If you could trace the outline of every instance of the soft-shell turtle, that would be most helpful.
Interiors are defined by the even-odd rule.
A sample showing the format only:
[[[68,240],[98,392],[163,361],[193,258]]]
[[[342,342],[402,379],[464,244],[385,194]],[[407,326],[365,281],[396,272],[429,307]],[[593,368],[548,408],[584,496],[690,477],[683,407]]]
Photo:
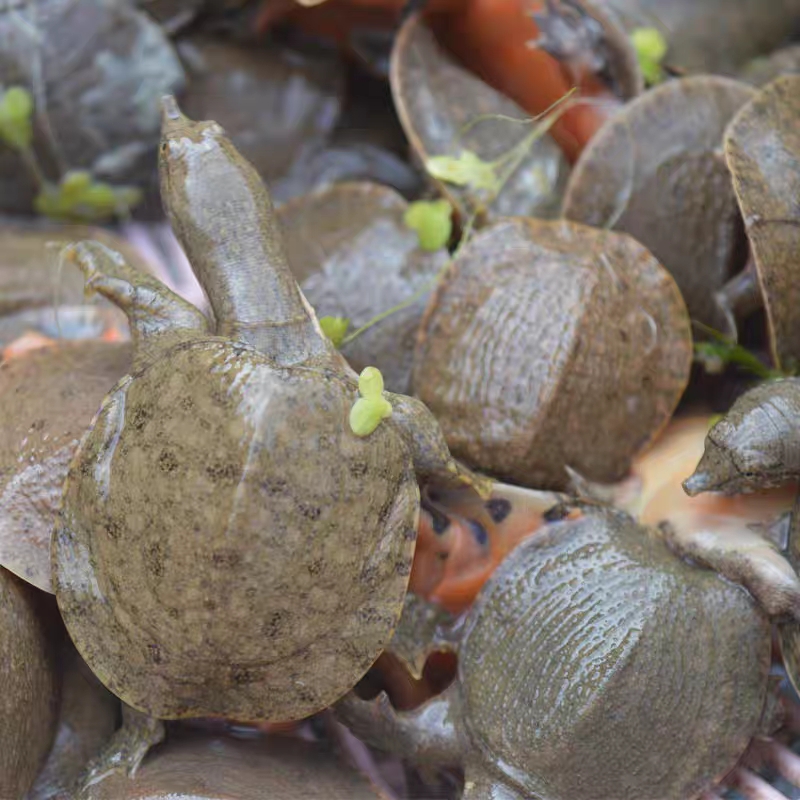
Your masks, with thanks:
[[[693,798],[731,769],[760,725],[767,697],[771,639],[769,620],[745,590],[715,573],[679,559],[668,545],[714,562],[732,576],[731,563],[747,565],[738,573],[772,610],[786,613],[797,601],[800,585],[790,566],[753,533],[748,555],[726,553],[724,542],[680,541],[671,531],[642,528],[622,512],[589,507],[577,519],[555,522],[518,546],[493,575],[464,619],[456,620],[410,596],[391,649],[418,678],[428,653],[446,648],[458,652],[458,677],[444,693],[412,711],[395,712],[385,695],[366,702],[352,693],[336,705],[341,719],[366,741],[416,760],[465,766],[465,797],[477,800],[624,800]],[[758,582],[774,563],[782,566],[781,581]]]
[[[719,76],[699,76],[666,82],[634,100],[600,130],[582,154],[570,176],[563,205],[564,217],[596,227],[609,227],[629,233],[647,247],[672,274],[682,292],[692,318],[726,333],[728,320],[716,304],[714,294],[744,263],[746,250],[739,210],[721,148],[724,131],[732,116],[755,95],[751,86]]]
[[[625,475],[633,455],[652,439],[673,413],[688,380],[691,363],[691,335],[686,307],[673,279],[644,247],[627,235],[567,222],[510,218],[481,229],[461,251],[432,296],[419,329],[412,376],[413,390],[436,415],[455,455],[471,465],[517,485],[539,488],[565,488],[569,466],[592,480],[613,481]]]
[[[450,482],[476,480],[453,461],[431,413],[416,399],[386,393],[393,414],[367,436],[356,436],[347,420],[358,397],[356,376],[323,333],[289,271],[268,194],[255,170],[237,153],[217,123],[192,123],[167,97],[161,150],[162,196],[174,229],[214,309],[216,334],[200,312],[99,244],[75,244],[67,254],[84,271],[88,286],[127,310],[135,349],[133,370],[107,397],[74,458],[65,486],[62,521],[53,539],[54,582],[59,605],[71,636],[95,675],[125,702],[160,719],[212,715],[248,720],[298,719],[326,707],[352,687],[384,648],[399,617],[411,567],[419,506],[417,479],[438,476]]]
[[[800,378],[762,383],[741,396],[733,405],[727,415],[710,430],[707,436],[703,455],[695,471],[684,483],[685,490],[691,495],[712,491],[734,494],[772,486],[779,486],[800,478]],[[788,674],[795,686],[800,686],[800,626],[792,622],[780,627],[781,646]],[[800,503],[796,499],[789,532],[788,557],[796,570],[800,564]]]

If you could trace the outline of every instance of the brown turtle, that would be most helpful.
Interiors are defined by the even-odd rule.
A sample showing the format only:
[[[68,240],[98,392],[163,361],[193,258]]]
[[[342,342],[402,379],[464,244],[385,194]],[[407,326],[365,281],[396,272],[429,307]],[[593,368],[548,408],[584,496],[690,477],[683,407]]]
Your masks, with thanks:
[[[733,549],[723,538],[679,537],[666,525],[659,530],[642,527],[621,511],[598,507],[561,508],[570,518],[548,525],[518,546],[494,573],[465,617],[454,618],[410,595],[390,650],[418,679],[429,653],[446,650],[458,653],[456,680],[441,694],[413,710],[397,711],[383,693],[370,702],[352,693],[337,704],[338,716],[363,740],[421,763],[464,766],[465,798],[517,800],[534,797],[543,800],[684,800],[695,797],[730,771],[754,735],[767,726],[771,627],[765,611],[798,617],[800,580],[765,540],[750,532],[745,549]],[[738,578],[764,603],[764,609],[736,583],[677,556],[675,551],[719,567],[727,578]]]
[[[244,720],[289,720],[311,715],[343,695],[366,671],[392,636],[409,579],[419,507],[418,480],[478,481],[452,460],[433,416],[418,400],[388,393],[379,398],[382,414],[392,411],[371,433],[351,429],[351,412],[359,397],[356,376],[323,333],[289,271],[269,197],[260,178],[215,123],[193,123],[167,98],[161,150],[162,196],[173,226],[214,309],[215,330],[199,311],[101,245],[81,242],[66,253],[83,270],[88,286],[115,302],[129,314],[134,346],[134,367],[104,401],[71,466],[64,489],[62,518],[53,540],[53,578],[59,606],[72,639],[94,673],[127,704],[156,717],[226,716]]]
[[[635,99],[601,128],[581,155],[570,176],[561,213],[569,220],[626,232],[645,245],[675,278],[693,319],[729,334],[728,320],[716,303],[714,295],[746,261],[745,237],[728,169],[721,151],[725,127],[737,111],[754,96],[754,90],[746,84],[717,76],[699,76],[666,82]]]
[[[413,391],[436,415],[454,454],[469,464],[506,481],[531,488],[565,488],[568,466],[594,481],[614,481],[625,475],[633,455],[655,436],[674,411],[688,380],[691,358],[691,336],[686,306],[673,280],[650,253],[630,236],[563,221],[552,222],[520,218],[503,220],[483,229],[463,248],[433,294],[420,327],[412,376]]]

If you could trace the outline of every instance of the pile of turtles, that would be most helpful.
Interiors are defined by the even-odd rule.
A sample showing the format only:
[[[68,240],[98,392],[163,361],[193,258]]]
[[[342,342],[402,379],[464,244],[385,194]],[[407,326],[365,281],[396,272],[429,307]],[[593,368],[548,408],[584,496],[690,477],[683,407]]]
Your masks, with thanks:
[[[800,78],[792,33],[800,33],[800,2],[524,2],[432,1],[423,8],[339,0],[311,5],[153,2],[140,9],[121,0],[25,0],[0,12],[0,210],[0,277],[0,800],[256,800],[260,798],[429,798],[483,800],[686,800],[737,790],[747,798],[800,797],[800,760],[790,748],[800,734],[800,279]],[[498,27],[512,14],[538,74],[509,73],[513,41],[497,45],[484,5]],[[482,29],[470,62],[459,49]]]

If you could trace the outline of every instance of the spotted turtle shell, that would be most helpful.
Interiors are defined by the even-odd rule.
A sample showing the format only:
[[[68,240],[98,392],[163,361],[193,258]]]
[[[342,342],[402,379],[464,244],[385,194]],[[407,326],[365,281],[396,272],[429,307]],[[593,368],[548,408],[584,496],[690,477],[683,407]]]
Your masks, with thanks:
[[[684,800],[693,797],[732,768],[756,730],[765,701],[770,657],[770,624],[748,593],[710,571],[689,565],[673,555],[655,533],[636,525],[624,515],[609,511],[554,525],[552,533],[527,540],[505,561],[479,597],[466,625],[460,660],[460,680],[471,737],[511,781],[527,792],[553,800],[638,800],[649,798]]]
[[[247,720],[297,719],[321,710],[348,691],[371,665],[392,635],[406,590],[416,534],[419,496],[408,448],[392,426],[382,425],[367,439],[351,433],[347,415],[358,396],[355,386],[338,375],[308,368],[279,368],[252,348],[215,338],[175,346],[158,360],[122,380],[103,403],[72,464],[65,487],[63,521],[53,540],[54,583],[63,618],[79,651],[100,680],[129,705],[161,718],[224,716]]]

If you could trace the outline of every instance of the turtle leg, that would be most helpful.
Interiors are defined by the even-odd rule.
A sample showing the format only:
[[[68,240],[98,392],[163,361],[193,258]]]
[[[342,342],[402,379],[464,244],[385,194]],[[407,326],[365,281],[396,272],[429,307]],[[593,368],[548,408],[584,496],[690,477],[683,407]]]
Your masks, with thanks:
[[[78,799],[84,797],[91,787],[99,783],[114,773],[124,772],[133,777],[149,749],[163,741],[165,734],[163,722],[138,711],[122,703],[122,726],[113,736],[98,756],[90,762],[80,780],[80,788],[77,794]]]
[[[428,408],[418,399],[403,395],[385,393],[392,406],[392,415],[388,421],[397,428],[410,448],[416,475],[421,482],[439,483],[445,486],[467,485],[475,489],[482,498],[486,499],[490,497],[493,483],[490,479],[475,473],[454,459],[450,452],[438,422]]]
[[[715,294],[714,299],[722,311],[728,323],[729,329],[732,334],[737,333],[737,320],[743,320],[751,314],[763,307],[763,300],[758,281],[758,277],[752,254],[745,268],[731,279]]]
[[[464,751],[455,721],[461,715],[452,713],[458,701],[455,685],[451,685],[445,692],[413,710],[399,711],[394,708],[385,692],[381,692],[375,700],[366,701],[351,692],[335,704],[333,708],[336,718],[361,740],[383,751],[393,753],[417,763],[447,766],[462,763]]]
[[[209,322],[201,311],[172,292],[157,279],[129,266],[120,254],[96,241],[85,241],[68,245],[60,253],[64,260],[77,266],[84,275],[87,290],[101,294],[122,309],[128,317],[134,346],[134,369],[138,369],[151,361],[156,351],[209,333]]]
[[[719,573],[730,580],[745,587],[769,616],[787,618],[800,622],[800,579],[788,559],[781,554],[773,544],[755,531],[745,528],[734,520],[720,517],[712,517],[708,526],[698,525],[694,516],[692,524],[681,524],[680,520],[672,520],[659,526],[659,531],[670,548],[679,556],[688,558]]]

